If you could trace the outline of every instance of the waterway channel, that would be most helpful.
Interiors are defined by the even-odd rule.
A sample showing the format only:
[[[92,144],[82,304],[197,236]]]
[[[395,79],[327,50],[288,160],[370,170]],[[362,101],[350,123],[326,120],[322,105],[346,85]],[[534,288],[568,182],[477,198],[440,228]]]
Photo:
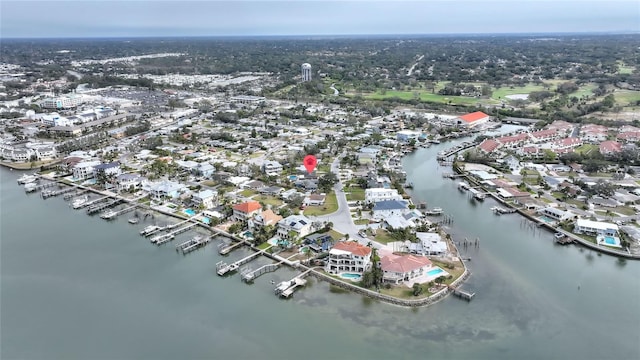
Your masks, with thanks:
[[[186,233],[166,246],[157,247],[137,234],[147,223],[128,225],[126,215],[110,222],[70,208],[61,197],[43,200],[36,194],[27,195],[16,182],[19,172],[0,169],[0,358],[59,359],[136,358],[171,359],[219,358],[308,359],[360,358],[517,359],[533,358],[632,359],[640,358],[640,262],[618,259],[574,246],[555,246],[550,233],[527,229],[516,214],[496,216],[489,210],[492,200],[474,204],[456,188],[456,181],[442,178],[443,170],[434,159],[437,152],[456,144],[450,142],[419,150],[404,159],[409,181],[414,182],[413,196],[431,207],[438,206],[454,218],[450,231],[455,239],[480,238],[480,247],[465,250],[473,274],[464,287],[478,293],[470,303],[453,297],[427,308],[411,309],[396,307],[332,288],[309,277],[310,283],[287,301],[273,295],[273,282],[290,279],[297,273],[287,268],[260,277],[252,286],[242,283],[238,274],[220,279],[215,273],[215,262],[234,260],[248,253],[243,249],[224,258],[217,254],[215,243],[185,256],[175,253],[174,245],[194,234]]]

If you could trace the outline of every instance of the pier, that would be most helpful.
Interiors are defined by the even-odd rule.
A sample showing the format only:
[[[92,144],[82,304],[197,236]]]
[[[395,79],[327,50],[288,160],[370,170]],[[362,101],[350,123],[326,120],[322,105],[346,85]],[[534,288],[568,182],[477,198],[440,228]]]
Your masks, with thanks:
[[[239,242],[233,243],[229,245],[230,244],[223,243],[219,244],[219,254],[221,255],[225,255],[227,254],[236,248],[244,244],[245,244],[243,240]]]
[[[159,235],[152,238],[150,239],[151,243],[153,243],[157,245],[161,245],[174,239],[176,235],[185,232],[198,224],[192,223],[185,226],[172,231],[166,234]],[[167,227],[164,229],[169,229],[173,227]]]
[[[475,293],[471,293],[455,287],[450,285],[448,287],[454,295],[462,299],[469,301],[475,296]]]
[[[90,201],[88,201],[80,205],[78,208],[90,207],[90,206],[98,204],[108,200],[110,198],[107,196],[106,196]]]
[[[66,201],[68,201],[77,196],[85,194],[88,191],[86,190],[81,190],[74,193],[66,193],[63,198]]]
[[[134,209],[138,207],[138,205],[134,205],[117,211],[114,211],[108,214],[108,216],[102,218],[107,219],[112,219],[118,216],[134,210]]]
[[[518,211],[514,208],[504,208],[497,206],[495,206],[490,209],[497,215],[508,214],[516,213],[514,212]]]
[[[263,251],[259,251],[251,254],[229,265],[223,262],[222,261],[216,264],[216,268],[218,276],[223,276],[230,272],[236,271],[240,266],[249,262],[255,258],[263,253]]]
[[[276,263],[268,264],[264,265],[255,270],[248,268],[242,270],[241,273],[242,280],[247,283],[251,282],[263,274],[277,270],[282,263],[283,262],[278,262],[280,263]]]
[[[296,291],[296,289],[307,284],[307,280],[303,278],[312,270],[308,268],[308,270],[288,281],[283,281],[276,287],[274,291],[276,295],[281,297],[288,298]]]
[[[180,252],[184,255],[207,245],[211,241],[211,237],[194,236],[195,237],[180,244],[176,246],[176,252]]]
[[[116,205],[122,201],[122,199],[116,199],[109,202],[102,202],[92,205],[90,205],[87,209],[87,214],[91,215],[113,206]]]
[[[42,191],[41,195],[43,199],[47,199],[47,198],[56,196],[74,191],[76,190],[75,187],[65,187],[65,188],[58,190],[48,190]]]

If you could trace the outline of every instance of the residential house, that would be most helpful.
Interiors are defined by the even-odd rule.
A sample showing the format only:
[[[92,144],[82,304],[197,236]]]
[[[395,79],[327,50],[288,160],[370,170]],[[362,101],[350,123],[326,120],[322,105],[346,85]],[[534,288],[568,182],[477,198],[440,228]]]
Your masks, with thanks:
[[[333,242],[332,238],[329,234],[325,233],[323,234],[319,233],[315,233],[308,236],[304,239],[304,243],[312,250],[318,253],[326,251],[330,248]]]
[[[260,194],[273,196],[277,196],[281,194],[284,190],[284,188],[276,186],[266,186],[264,187],[259,189],[258,191]]]
[[[94,173],[93,177],[99,178],[99,176],[104,176],[108,178],[111,177],[116,177],[122,173],[119,161],[109,163],[96,165],[93,169]]]
[[[381,220],[395,215],[402,215],[409,211],[408,205],[406,201],[392,200],[385,200],[376,202],[373,208],[373,218]]]
[[[253,181],[246,182],[243,186],[244,188],[252,190],[259,190],[265,187],[265,184],[261,181],[257,180],[253,180]]]
[[[591,143],[599,143],[606,140],[608,135],[608,128],[604,126],[595,124],[586,124],[581,127],[580,132],[580,137],[584,142]]]
[[[446,242],[439,233],[433,232],[416,232],[416,236],[420,242],[414,245],[419,245],[410,252],[425,255],[445,255],[448,251],[448,247]]]
[[[553,207],[546,207],[541,209],[536,212],[540,215],[552,219],[550,220],[559,221],[574,220],[577,216],[577,215],[568,210],[566,211]]]
[[[282,239],[288,239],[292,240],[304,237],[305,236],[312,232],[312,221],[304,215],[291,215],[279,221],[278,224],[277,235]]]
[[[530,140],[529,134],[525,133],[518,133],[518,134],[507,136],[500,137],[495,140],[504,147],[510,149],[514,149],[520,147]]]
[[[371,188],[365,190],[365,203],[375,203],[380,201],[393,200],[399,200],[397,201],[403,200],[402,196],[398,193],[397,189],[377,188]]]
[[[307,206],[319,206],[324,205],[326,197],[326,194],[322,193],[323,194],[311,194],[305,197],[303,204]]]
[[[85,161],[77,163],[73,168],[73,176],[74,180],[85,180],[91,178],[95,175],[94,168],[102,163],[96,159],[91,161]]]
[[[148,192],[152,198],[159,200],[164,198],[168,198],[175,199],[179,197],[181,193],[187,189],[186,185],[168,180],[162,180],[157,182],[144,182],[142,185],[142,189]]]
[[[490,154],[498,149],[501,145],[499,142],[493,139],[485,139],[478,145],[478,149],[482,152],[487,153],[485,154]]]
[[[267,160],[262,165],[262,170],[266,175],[271,176],[275,176],[279,175],[282,171],[283,167],[279,162],[275,161],[271,161]]]
[[[329,252],[329,256],[325,268],[325,272],[332,274],[339,274],[344,272],[362,274],[370,268],[371,264],[370,258],[371,252],[371,248],[360,244],[354,241],[340,241],[342,242],[337,242]]]
[[[380,266],[383,273],[383,281],[398,284],[410,281],[426,274],[428,270],[432,267],[432,263],[427,257],[410,255],[402,255],[390,254],[380,258]]]
[[[601,235],[610,236],[615,236],[618,232],[618,226],[612,223],[593,221],[586,219],[580,219],[582,218],[576,220],[574,227],[574,232],[580,234],[585,234],[593,236]]]
[[[541,130],[530,133],[530,137],[534,143],[546,142],[560,138],[560,134],[557,130],[553,129],[544,129],[546,130]]]
[[[622,144],[618,142],[614,141],[604,141],[600,143],[599,148],[601,154],[606,156],[618,153],[622,151]]]
[[[253,224],[260,227],[269,226],[276,226],[278,222],[284,218],[279,215],[274,213],[272,209],[268,209],[256,215],[253,219]]]
[[[255,201],[250,201],[237,204],[232,206],[233,211],[232,220],[239,222],[246,222],[262,211],[262,207],[259,202]]]
[[[116,177],[115,181],[117,190],[120,191],[134,190],[140,188],[142,183],[146,179],[138,174],[132,173],[126,173],[120,175]]]
[[[218,192],[214,190],[207,189],[197,193],[192,196],[192,203],[197,207],[202,206],[206,209],[210,209],[217,206],[218,196]]]

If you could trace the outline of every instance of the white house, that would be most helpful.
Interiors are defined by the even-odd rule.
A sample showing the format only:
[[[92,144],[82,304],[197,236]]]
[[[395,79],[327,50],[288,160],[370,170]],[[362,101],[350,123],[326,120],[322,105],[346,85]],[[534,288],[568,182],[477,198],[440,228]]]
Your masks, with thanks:
[[[370,188],[365,190],[365,203],[375,203],[380,201],[393,200],[401,201],[403,199],[396,189],[378,188]]]
[[[121,174],[122,172],[120,167],[120,163],[116,161],[117,162],[113,162],[101,164],[94,166],[93,170],[94,172],[93,176],[96,177],[101,173],[108,177],[115,177]]]
[[[102,163],[96,159],[92,161],[84,161],[77,164],[73,167],[73,178],[77,180],[85,180],[94,177],[94,168]]]
[[[378,219],[383,219],[388,218],[394,215],[402,215],[410,210],[409,209],[406,201],[390,200],[385,200],[376,202],[373,209],[373,218]]]
[[[207,190],[201,191],[196,194],[192,195],[192,201],[196,207],[202,205],[206,209],[210,209],[216,206],[217,204],[218,195],[217,191],[208,189]]]
[[[448,248],[446,242],[442,239],[441,235],[437,233],[425,232],[417,232],[416,236],[419,240],[418,246],[415,252],[424,255],[443,255],[448,252]]]
[[[536,211],[541,215],[550,218],[554,220],[559,221],[571,220],[576,218],[576,214],[575,214],[570,211],[566,211],[553,207],[547,207]]]
[[[574,233],[582,233],[593,236],[600,235],[615,236],[618,231],[618,226],[612,223],[593,221],[586,219],[577,219],[574,228]]]
[[[397,284],[412,280],[425,274],[432,266],[431,261],[427,258],[422,256],[389,254],[380,258],[380,266],[383,272],[383,281],[390,282]]]
[[[283,168],[281,164],[279,162],[275,161],[270,161],[268,160],[263,163],[262,168],[263,172],[269,176],[276,176],[280,174],[282,172]]]
[[[353,241],[342,241],[335,244],[329,252],[328,260],[325,266],[325,271],[331,274],[339,274],[345,272],[361,274],[368,270],[371,265],[370,256],[371,252],[371,248],[365,246]]]
[[[291,239],[292,235],[295,238],[301,238],[307,235],[312,232],[312,221],[304,215],[291,215],[279,221],[278,224],[277,234],[280,238],[285,239]],[[291,231],[296,235],[290,234]]]
[[[150,194],[153,198],[157,199],[161,199],[166,197],[175,199],[179,196],[181,192],[188,188],[186,185],[168,180],[163,180],[158,182],[147,182],[143,183],[142,188]]]
[[[128,173],[126,174],[122,174],[116,177],[116,187],[118,191],[120,191],[139,188],[144,178],[137,174]]]

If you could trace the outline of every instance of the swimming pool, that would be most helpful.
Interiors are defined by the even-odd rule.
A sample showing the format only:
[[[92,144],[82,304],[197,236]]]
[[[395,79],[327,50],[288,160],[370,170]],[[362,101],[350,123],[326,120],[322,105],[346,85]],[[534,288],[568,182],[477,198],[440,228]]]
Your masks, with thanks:
[[[604,242],[607,244],[612,245],[616,245],[616,242],[614,237],[610,236],[604,236]]]
[[[551,223],[555,222],[555,220],[550,218],[546,216],[542,216],[539,218],[547,223]]]
[[[445,272],[440,268],[435,268],[433,269],[428,271],[427,274],[429,276],[434,276]]]
[[[195,211],[191,209],[186,209],[182,211],[187,215],[192,216],[196,215],[196,211]]]
[[[343,273],[339,275],[343,278],[344,278],[352,280],[356,280],[361,278],[361,276],[360,274],[352,273]]]

